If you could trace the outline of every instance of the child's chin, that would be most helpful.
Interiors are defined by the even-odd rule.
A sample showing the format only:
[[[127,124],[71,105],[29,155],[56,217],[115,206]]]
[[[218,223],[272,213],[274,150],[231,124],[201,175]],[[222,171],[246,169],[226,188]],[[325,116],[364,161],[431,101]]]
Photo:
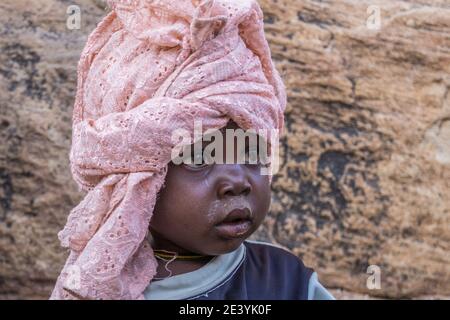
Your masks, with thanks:
[[[241,244],[243,243],[246,238],[235,238],[233,239],[221,239],[217,241],[217,245],[209,250],[211,251],[207,253],[210,255],[221,255],[229,253],[238,249]]]

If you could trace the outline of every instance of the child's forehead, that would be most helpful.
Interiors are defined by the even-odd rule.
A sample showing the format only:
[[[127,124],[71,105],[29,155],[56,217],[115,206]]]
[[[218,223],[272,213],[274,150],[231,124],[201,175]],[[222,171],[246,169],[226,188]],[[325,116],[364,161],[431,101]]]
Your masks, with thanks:
[[[226,129],[243,129],[239,127],[237,123],[232,120],[231,120],[229,121],[228,122],[226,126],[221,128],[220,131],[225,132]]]
[[[224,142],[233,142],[230,140],[239,140],[239,133],[235,130],[241,130],[242,135],[247,137],[243,140],[247,146],[249,137],[260,138],[259,142],[265,141],[265,139],[259,136],[256,131],[248,130],[247,131],[240,127],[237,123],[232,120],[230,120],[227,125],[219,129],[215,132],[219,131],[221,135]],[[204,136],[202,143],[204,146],[209,144],[212,140],[207,137],[214,134],[209,133]],[[231,132],[231,134],[227,135],[227,131]]]

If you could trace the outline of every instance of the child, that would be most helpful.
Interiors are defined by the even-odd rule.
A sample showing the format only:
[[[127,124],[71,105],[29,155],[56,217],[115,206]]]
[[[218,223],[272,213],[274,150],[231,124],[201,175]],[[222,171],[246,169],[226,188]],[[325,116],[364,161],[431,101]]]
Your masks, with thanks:
[[[245,140],[244,150],[237,150],[238,143],[230,140],[224,131],[238,129],[237,123],[230,121],[226,127],[220,130],[224,140],[223,155],[222,164],[213,163],[208,165],[203,157],[198,162],[192,146],[191,163],[169,164],[165,185],[159,195],[150,224],[151,243],[159,262],[156,276],[144,292],[145,298],[150,299],[327,299],[333,298],[317,280],[317,275],[290,252],[267,243],[246,240],[261,224],[269,208],[270,200],[270,185],[269,176],[260,174],[261,162],[249,163],[249,139]],[[228,152],[233,152],[234,163],[225,163]],[[238,161],[238,157],[242,154],[246,155],[246,162]],[[203,149],[198,155],[202,157],[205,153]]]
[[[70,254],[53,291],[51,299],[333,299],[317,280],[317,275],[290,252],[269,244],[246,240],[260,225],[269,209],[271,174],[262,174],[264,167],[272,168],[273,164],[262,161],[264,145],[258,144],[256,162],[240,162],[239,154],[252,152],[249,140],[242,146],[225,147],[236,138],[225,135],[223,148],[215,148],[211,162],[203,157],[208,146],[202,145],[199,161],[187,161],[183,154],[181,163],[175,163],[180,151],[199,141],[195,134],[195,121],[201,120],[203,131],[224,133],[225,129],[267,132],[267,150],[274,156],[274,132],[282,131],[286,96],[284,86],[271,60],[269,48],[264,35],[261,9],[255,0],[158,1],[146,0],[130,1],[108,1],[113,10],[97,27],[89,38],[78,65],[78,87],[73,116],[72,146],[70,156],[72,173],[79,186],[88,192],[82,202],[70,212],[66,226],[58,235],[63,246],[70,248]],[[173,138],[178,129],[195,135],[180,144]],[[187,156],[197,159],[198,148]],[[233,163],[220,164],[230,157]]]

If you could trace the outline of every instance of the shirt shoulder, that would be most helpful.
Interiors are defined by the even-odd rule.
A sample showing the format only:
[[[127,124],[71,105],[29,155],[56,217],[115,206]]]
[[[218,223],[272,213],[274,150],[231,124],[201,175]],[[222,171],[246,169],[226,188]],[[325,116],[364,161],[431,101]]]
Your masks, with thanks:
[[[248,259],[252,259],[257,262],[261,265],[269,265],[274,267],[281,268],[288,266],[295,267],[305,271],[309,276],[315,271],[311,268],[306,267],[301,259],[289,250],[275,244],[260,241],[250,240],[245,240],[244,244],[245,244],[247,251]]]
[[[288,294],[283,298],[290,299],[326,300],[335,298],[322,286],[318,279],[317,273],[311,268],[306,266],[300,258],[287,249],[277,245],[265,242],[250,240],[244,241],[247,251],[246,264],[249,269],[254,270],[258,270],[257,274],[261,276],[265,274],[274,289],[280,286],[281,295]]]
[[[319,282],[318,277],[316,272],[314,272],[311,276],[309,281],[308,290],[308,300],[335,300],[334,296]]]
[[[303,300],[308,298],[308,288],[309,280],[314,270],[305,266],[301,259],[288,250],[276,245],[264,242],[249,240],[244,241],[246,248],[246,258],[243,266],[249,285],[249,292],[256,296],[263,294],[271,299],[288,300]]]

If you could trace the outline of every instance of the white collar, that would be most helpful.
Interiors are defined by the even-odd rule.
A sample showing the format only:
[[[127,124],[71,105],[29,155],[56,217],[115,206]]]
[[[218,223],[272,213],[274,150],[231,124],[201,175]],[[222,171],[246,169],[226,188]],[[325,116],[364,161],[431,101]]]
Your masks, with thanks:
[[[221,285],[226,279],[231,277],[244,260],[246,252],[246,248],[243,242],[237,249],[229,253],[217,256],[213,258],[205,265],[198,269],[191,272],[181,274],[169,277],[162,280],[151,282],[144,292],[144,296],[146,300],[175,300],[193,298],[200,295],[206,294]]]

